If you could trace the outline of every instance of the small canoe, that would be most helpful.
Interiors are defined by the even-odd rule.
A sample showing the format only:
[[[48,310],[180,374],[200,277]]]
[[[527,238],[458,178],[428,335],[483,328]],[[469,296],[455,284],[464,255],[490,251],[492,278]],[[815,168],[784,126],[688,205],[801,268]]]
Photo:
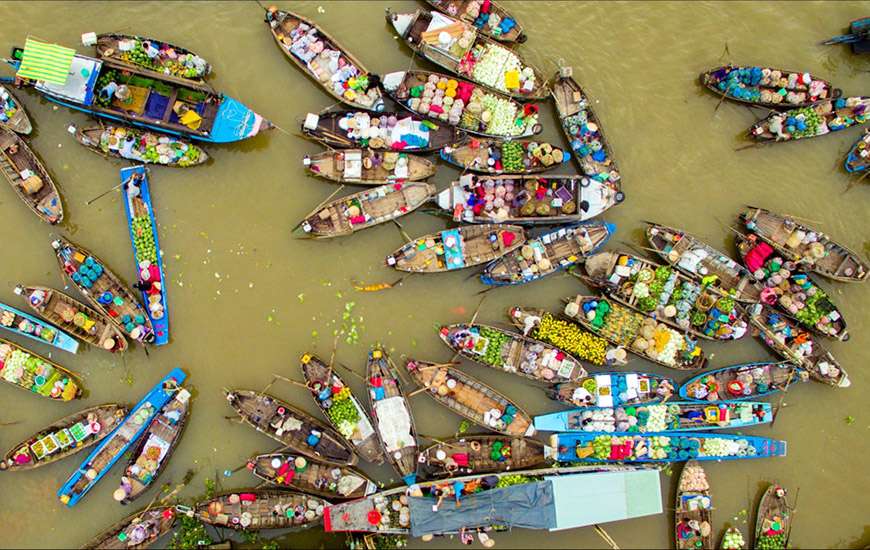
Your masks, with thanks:
[[[582,174],[598,182],[607,183],[617,191],[617,201],[621,203],[624,197],[621,191],[621,175],[611,147],[605,137],[602,125],[592,108],[592,101],[588,95],[573,78],[571,68],[565,67],[556,74],[551,92],[563,131],[569,143]]]
[[[373,75],[346,49],[314,22],[294,12],[279,10],[271,6],[265,13],[265,21],[273,37],[285,56],[289,59],[324,90],[336,99],[354,108],[360,108],[372,111],[383,111],[384,104],[377,78]]]
[[[377,464],[383,463],[384,458],[378,436],[367,414],[344,380],[327,364],[314,355],[305,353],[300,360],[300,366],[311,395],[317,405],[333,426],[354,449],[357,454],[367,461]]]
[[[552,452],[548,451],[545,444],[535,439],[520,437],[510,437],[495,435],[467,435],[462,437],[443,440],[421,451],[419,473],[422,478],[437,478],[522,470],[546,466],[552,462]]]
[[[196,504],[194,514],[196,518],[206,524],[221,527],[227,527],[235,530],[254,531],[265,529],[281,529],[307,527],[315,525],[321,521],[324,507],[331,505],[326,500],[303,493],[286,491],[275,489],[240,489],[232,493],[226,493]]]
[[[124,336],[114,323],[105,315],[77,300],[57,290],[46,287],[17,285],[14,291],[17,295],[21,295],[34,311],[47,320],[58,325],[79,339],[97,348],[112,352],[124,352],[127,348],[128,344]]]
[[[614,347],[605,339],[583,328],[573,321],[557,318],[543,309],[527,308],[516,306],[509,309],[507,314],[512,324],[522,331],[524,335],[560,348],[570,353],[575,357],[596,366],[603,366],[612,364],[625,364],[626,352],[620,348]]]
[[[817,102],[809,106],[782,112],[774,112],[754,124],[748,131],[749,137],[762,142],[769,141],[782,142],[822,136],[865,123],[870,119],[870,97],[858,96]]]
[[[808,106],[818,101],[839,97],[840,89],[834,89],[829,82],[805,72],[797,72],[759,66],[737,66],[729,64],[706,71],[700,75],[701,84],[708,88],[718,96],[723,96],[729,100],[776,109],[783,108],[789,109]]]
[[[103,156],[110,156],[140,163],[174,167],[190,167],[205,163],[210,158],[203,149],[189,141],[173,135],[159,133],[130,126],[112,125],[84,127],[79,128],[71,124],[67,129],[75,137],[76,141],[90,150]]]
[[[211,73],[212,67],[205,59],[185,48],[151,38],[115,33],[97,34],[95,47],[98,58],[111,59],[120,64],[135,67],[146,73],[155,73],[164,78],[168,77],[182,81],[189,80],[199,82]]]
[[[250,390],[234,390],[225,392],[227,401],[244,422],[264,434],[281,443],[291,450],[309,457],[340,465],[354,465],[357,460],[351,447],[339,433],[317,419],[266,393]]]
[[[866,171],[870,166],[870,130],[865,130],[864,135],[856,141],[848,153],[845,160],[845,168],[848,173],[858,173]]]
[[[587,373],[579,361],[568,353],[554,346],[533,339],[514,332],[482,324],[454,324],[440,327],[439,334],[442,342],[459,355],[485,366],[540,382],[549,383],[577,381],[585,377]]]
[[[712,518],[713,503],[710,494],[710,487],[703,467],[696,460],[690,460],[684,466],[678,482],[675,507],[675,531],[676,549],[681,550],[713,550],[714,546]]]
[[[80,411],[56,421],[25,440],[12,447],[0,464],[0,470],[11,471],[21,471],[34,469],[69,457],[95,444],[111,433],[127,414],[127,407],[116,404],[105,404]]]
[[[274,453],[260,455],[249,461],[248,466],[254,476],[272,485],[285,489],[298,491],[333,500],[364,498],[378,490],[377,484],[357,469],[347,466],[339,466],[293,453]]]
[[[78,375],[64,368],[50,360],[44,358],[10,341],[0,338],[0,381],[7,383],[43,397],[58,401],[69,401],[82,397],[83,389],[81,381]]]
[[[744,550],[746,547],[745,539],[740,529],[734,526],[732,526],[727,528],[720,542],[719,548],[723,550]]]
[[[174,526],[177,518],[177,513],[174,506],[167,506],[163,507],[148,507],[120,521],[93,539],[81,548],[96,550],[136,550],[148,548],[159,539],[170,532]]]
[[[532,175],[501,177],[466,174],[437,195],[437,203],[440,208],[452,214],[454,221],[473,223],[558,224],[584,221],[600,215],[618,203],[616,193],[610,186],[582,176],[536,176]]]
[[[851,385],[847,373],[833,355],[823,347],[818,337],[802,328],[794,321],[760,304],[756,304],[749,307],[749,317],[752,325],[759,330],[761,340],[781,357],[798,365],[808,372],[812,379],[832,386],[844,388]]]
[[[488,88],[521,100],[544,100],[548,95],[545,79],[538,70],[521,58],[516,52],[486,36],[472,25],[437,12],[420,9],[412,13],[396,13],[387,8],[386,18],[404,42],[419,55],[456,74]],[[445,34],[449,36],[445,42],[441,42]]]
[[[421,117],[406,113],[384,112],[375,114],[367,111],[347,111],[330,112],[321,114],[308,113],[302,124],[301,131],[306,137],[333,148],[357,148],[365,146],[371,149],[425,153],[433,152],[461,140],[465,135],[453,126],[434,123]],[[402,137],[412,135],[416,137],[409,140]]]
[[[105,263],[86,249],[63,238],[59,238],[51,243],[56,255],[61,270],[67,279],[88,301],[97,311],[106,316],[131,339],[144,343],[151,343],[155,340],[153,327],[145,309],[136,299],[133,293],[118,276],[107,268]]]
[[[495,390],[457,368],[450,365],[437,364],[409,359],[406,364],[406,369],[417,384],[428,389],[427,394],[446,407],[476,424],[489,430],[509,436],[530,437],[535,433],[530,416],[517,405]]]
[[[477,28],[483,34],[500,42],[509,42],[524,43],[527,39],[522,27],[511,13],[494,1],[481,3],[475,0],[426,0],[427,3],[437,10],[451,17],[457,18]]]
[[[167,282],[164,269],[163,254],[158,237],[157,223],[150,193],[150,186],[146,168],[141,165],[120,169],[121,191],[133,250],[134,268],[137,275],[137,286],[147,286],[140,291],[142,301],[146,306],[145,310],[154,333],[154,345],[159,346],[169,343],[169,324],[167,294]]]
[[[79,342],[58,327],[37,318],[5,304],[0,303],[0,328],[7,330],[14,334],[34,340],[74,354],[78,351]]]
[[[512,140],[506,141],[487,138],[471,138],[463,142],[450,145],[441,149],[440,156],[443,160],[464,170],[491,175],[515,175],[540,173],[556,168],[561,164],[570,161],[570,156],[559,147],[549,143],[529,140]]]
[[[846,342],[849,338],[846,322],[840,311],[825,292],[801,269],[802,265],[794,262],[784,260],[773,248],[754,234],[746,235],[736,234],[735,239],[738,252],[745,266],[757,276],[761,274],[766,288],[762,295],[763,302],[768,305],[776,305],[782,313],[798,322],[802,327],[820,334]]]
[[[788,216],[774,213],[765,209],[754,207],[749,208],[740,214],[740,220],[749,231],[757,235],[788,259],[809,264],[813,271],[828,278],[842,282],[857,282],[866,281],[870,275],[870,264],[863,260],[859,254],[832,240],[828,235],[803,224]]]
[[[22,103],[15,96],[8,87],[0,84],[0,128],[13,131],[18,134],[27,135],[31,133],[32,129],[32,125]]]
[[[615,345],[623,347],[641,357],[666,367],[681,370],[698,370],[706,365],[707,359],[698,342],[687,335],[621,304],[603,297],[578,295],[567,299],[564,314],[570,319]]]
[[[394,101],[414,114],[424,116],[438,124],[447,124],[469,134],[498,139],[530,137],[541,132],[543,128],[539,122],[537,106],[523,104],[503,94],[487,89],[465,80],[440,73],[421,70],[390,72],[383,77],[383,89]]]
[[[647,226],[646,235],[651,247],[672,266],[700,282],[711,281],[707,287],[723,296],[729,296],[740,302],[753,303],[760,300],[762,286],[745,267],[727,255],[686,232],[670,227],[646,221]]]
[[[488,263],[497,259],[521,247],[526,241],[526,235],[522,227],[514,225],[481,225],[463,226],[420,237],[407,243],[386,258],[386,264],[400,271],[427,273],[446,272]]]
[[[853,54],[859,54],[870,53],[870,17],[861,17],[850,22],[849,29],[849,34],[836,36],[823,42],[822,45],[849,44]]]
[[[786,549],[788,547],[792,525],[793,509],[787,500],[787,492],[785,488],[776,484],[771,484],[762,496],[759,502],[755,525],[754,548]]]
[[[310,156],[306,155],[303,161],[307,173],[338,183],[365,185],[380,185],[397,182],[425,180],[435,174],[437,168],[433,162],[419,156],[389,151],[382,151],[367,148],[326,151]]]
[[[25,205],[43,221],[52,225],[60,223],[63,219],[64,215],[63,207],[59,191],[54,181],[40,160],[26,142],[18,134],[6,129],[0,129],[0,169],[10,185]]]
[[[712,402],[723,400],[734,400],[757,399],[785,390],[791,385],[809,380],[807,372],[791,363],[784,362],[755,362],[739,364],[712,370],[695,376],[685,381],[679,389],[680,398],[699,401]]]
[[[307,215],[300,225],[305,233],[315,238],[330,238],[349,235],[361,230],[397,219],[412,212],[426,203],[435,195],[436,190],[435,186],[426,182],[412,182],[391,183],[375,187],[336,199],[326,203]]]
[[[569,383],[557,384],[545,392],[551,399],[577,407],[610,407],[657,403],[673,396],[676,386],[673,379],[650,373],[626,371],[622,372],[604,372],[592,374]]]
[[[119,487],[112,496],[120,503],[126,505],[140,497],[157,479],[167,466],[173,453],[179,444],[188,420],[190,411],[189,400],[191,396],[189,391],[182,387],[154,418],[133,449]]]
[[[681,332],[687,332],[698,338],[726,341],[741,339],[748,331],[748,323],[743,312],[734,299],[713,292],[675,268],[622,252],[605,251],[588,258],[584,264],[585,275],[577,276],[592,287],[606,293],[609,298],[659,321]]]

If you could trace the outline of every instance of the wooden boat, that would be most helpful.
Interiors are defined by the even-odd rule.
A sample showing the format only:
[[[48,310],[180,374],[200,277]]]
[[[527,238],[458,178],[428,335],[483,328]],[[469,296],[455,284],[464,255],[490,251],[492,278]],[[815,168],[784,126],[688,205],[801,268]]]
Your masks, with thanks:
[[[131,550],[148,548],[160,538],[169,533],[174,527],[177,517],[177,513],[174,506],[162,506],[158,507],[147,507],[120,521],[93,539],[81,548],[97,550]]]
[[[866,281],[870,275],[870,264],[863,260],[859,254],[832,240],[828,235],[800,223],[792,217],[774,213],[766,209],[755,207],[750,207],[739,215],[741,221],[747,229],[769,244],[787,259],[807,263],[813,271],[828,278],[842,282],[857,282]]]
[[[31,470],[66,458],[87,448],[101,440],[114,430],[127,413],[127,407],[116,404],[107,404],[88,408],[63,418],[51,424],[25,440],[12,447],[0,463],[0,470],[11,471]]]
[[[281,443],[291,450],[309,457],[335,464],[352,465],[358,461],[351,447],[339,433],[315,418],[268,394],[250,390],[225,391],[227,401],[244,422],[264,434]]]
[[[578,295],[567,299],[564,313],[567,318],[576,322],[586,329],[616,345],[621,346],[641,357],[666,367],[681,370],[697,370],[706,366],[707,358],[698,343],[687,335],[673,329],[666,325],[612,300],[602,297]]]
[[[711,497],[709,484],[703,467],[696,460],[690,460],[684,466],[678,482],[675,509],[675,531],[676,549],[681,550],[713,550],[714,546],[712,523],[712,515],[713,505]]]
[[[391,360],[383,348],[375,348],[369,352],[367,364],[367,388],[372,419],[386,458],[407,485],[413,484],[416,479],[418,446],[416,429],[410,404],[402,389],[402,382],[397,371],[393,367]]]
[[[524,437],[508,437],[496,435],[466,435],[439,442],[423,450],[420,455],[419,476],[425,478],[434,478],[502,472],[515,471],[539,467],[552,463],[552,453],[547,450],[547,446],[538,440]]]
[[[792,363],[783,362],[755,362],[739,364],[712,370],[695,376],[685,381],[679,389],[679,398],[701,401],[706,401],[758,399],[787,389],[791,384],[808,381],[808,373]]]
[[[434,175],[437,169],[433,162],[419,156],[395,152],[383,152],[369,148],[328,151],[305,157],[304,164],[308,173],[338,183],[369,185],[382,185],[387,183],[424,180]]]
[[[273,453],[258,456],[249,461],[248,466],[254,476],[272,485],[282,488],[306,493],[333,500],[362,498],[377,491],[378,485],[357,469],[345,466],[339,466],[293,453]]]
[[[301,227],[305,233],[316,238],[329,238],[349,235],[358,231],[397,219],[412,212],[430,200],[435,194],[435,186],[426,182],[412,182],[390,183],[348,195],[328,202],[306,216],[301,223]]]
[[[512,175],[540,173],[553,169],[570,160],[569,156],[563,153],[561,148],[550,143],[527,140],[512,140],[506,141],[488,138],[470,138],[465,141],[442,148],[440,152],[441,159],[463,170],[492,175]]]
[[[829,82],[805,72],[796,72],[761,66],[737,66],[730,64],[705,71],[700,76],[701,84],[708,88],[718,96],[734,101],[767,107],[772,109],[806,107],[818,101],[839,97],[841,90],[833,88]],[[779,90],[785,90],[784,94],[780,95]]]
[[[79,342],[58,327],[37,318],[5,304],[0,303],[0,327],[13,333],[71,353],[77,353]]]
[[[616,192],[608,185],[578,176],[539,176],[529,175],[505,177],[481,176],[466,174],[438,194],[436,200],[439,207],[452,215],[455,221],[475,223],[559,224],[584,221],[600,215],[617,203]]]
[[[522,27],[512,15],[506,9],[495,2],[490,2],[484,7],[481,3],[470,0],[425,0],[428,4],[437,10],[451,17],[457,18],[466,23],[474,26],[482,33],[489,37],[502,42],[509,42],[524,43],[527,39]]]
[[[851,385],[847,373],[833,355],[822,346],[818,337],[803,329],[794,321],[760,304],[755,304],[749,308],[750,323],[760,331],[760,337],[765,344],[783,358],[798,365],[808,372],[812,379],[837,387],[845,388]]]
[[[460,370],[449,365],[442,365],[409,359],[406,364],[406,369],[417,384],[428,389],[427,394],[452,411],[485,428],[507,436],[530,437],[535,433],[530,416],[517,405],[495,390]],[[492,410],[498,411],[498,416],[494,417]],[[506,416],[511,419],[510,423],[505,420]]]
[[[276,489],[250,489],[227,493],[197,504],[194,513],[196,518],[206,524],[238,530],[253,531],[264,529],[281,529],[313,526],[321,521],[324,507],[331,505],[327,501],[307,494]]]
[[[714,292],[674,268],[626,253],[606,251],[587,258],[584,264],[585,275],[577,275],[587,284],[606,293],[609,298],[659,321],[679,331],[687,332],[698,338],[727,341],[740,339],[748,332],[748,325],[744,312],[737,305],[734,299]]]
[[[654,403],[669,399],[674,394],[676,386],[672,378],[644,372],[624,372],[604,372],[592,374],[568,383],[558,384],[545,391],[551,399],[578,407],[609,407],[635,405]]]
[[[514,332],[483,324],[460,324],[441,326],[439,333],[442,342],[461,356],[482,365],[544,383],[566,382],[580,380],[588,374],[578,360],[563,350]]]
[[[167,294],[167,281],[164,270],[163,253],[159,242],[156,218],[151,198],[147,170],[143,165],[120,169],[121,189],[133,251],[134,267],[137,272],[137,285],[150,285],[149,289],[141,291],[142,302],[146,305],[145,311],[154,333],[154,345],[159,346],[169,343],[169,324]]]
[[[133,35],[113,33],[98,34],[94,45],[98,58],[111,59],[115,62],[139,69],[148,74],[153,74],[163,77],[172,77],[180,81],[191,80],[200,82],[211,73],[212,67],[205,59],[185,48],[155,39]],[[156,53],[152,58],[149,51]]]
[[[334,111],[322,114],[308,113],[303,121],[301,131],[306,137],[333,148],[358,148],[364,146],[374,150],[396,150],[408,152],[424,153],[433,152],[463,139],[464,133],[452,126],[444,124],[436,124],[421,117],[406,113],[384,112],[375,114],[367,111]],[[401,139],[409,134],[420,138],[409,141]]]
[[[182,390],[181,385],[187,377],[181,369],[175,368],[160,380],[131,411],[119,426],[107,437],[103,439],[76,470],[70,476],[57,493],[60,502],[71,508],[92,489],[122,456],[136,443],[146,430],[152,420],[160,410],[178,391]]]
[[[382,84],[386,94],[397,103],[411,112],[425,117],[437,124],[447,124],[469,134],[498,139],[530,137],[541,132],[543,128],[539,122],[537,107],[532,105],[524,105],[506,95],[490,90],[466,80],[441,73],[419,70],[408,70],[384,74]],[[445,92],[441,93],[441,89],[450,90],[452,97]]]
[[[57,290],[46,287],[17,285],[14,291],[17,295],[21,295],[34,311],[47,320],[67,330],[70,334],[91,345],[110,352],[122,352],[126,350],[128,344],[122,333],[108,317],[83,303]]]
[[[27,135],[31,133],[32,129],[32,125],[22,103],[15,96],[9,88],[0,84],[0,116],[0,129],[10,130],[18,134]]]
[[[203,149],[191,142],[173,135],[164,134],[124,125],[107,125],[84,127],[79,128],[71,124],[67,129],[75,137],[76,141],[90,150],[103,156],[110,156],[140,163],[174,167],[190,167],[205,163],[210,158]]]
[[[59,238],[51,243],[57,257],[58,263],[65,277],[88,301],[95,309],[108,318],[130,338],[141,343],[151,343],[155,340],[153,324],[144,307],[137,301],[132,292],[117,275],[108,269],[105,263],[88,250],[63,238]]]
[[[846,323],[840,311],[825,292],[801,269],[801,265],[783,259],[773,248],[753,234],[748,235],[736,234],[735,239],[738,252],[745,266],[756,275],[762,274],[766,289],[762,294],[763,304],[776,305],[783,314],[793,319],[804,328],[829,337],[844,341],[850,339]],[[774,272],[773,267],[781,267]]]
[[[723,296],[729,296],[740,302],[754,303],[760,300],[762,286],[746,268],[725,254],[684,231],[670,227],[647,221],[646,235],[651,247],[670,264],[701,283],[710,282],[708,288],[718,292]]]
[[[306,353],[300,358],[300,366],[308,388],[315,402],[333,426],[353,448],[358,455],[367,461],[377,464],[383,463],[384,457],[378,437],[367,414],[344,380],[328,365],[317,357]]]
[[[865,130],[864,135],[856,141],[847,154],[844,165],[847,172],[852,173],[864,172],[870,168],[870,130]]]
[[[616,231],[616,225],[604,222],[591,221],[562,227],[528,240],[520,250],[516,250],[486,265],[480,277],[482,283],[497,286],[524,284],[564,270],[569,270],[583,261],[605,244]]]
[[[836,36],[823,42],[823,45],[845,44],[850,44],[851,49],[854,54],[870,53],[870,17],[861,17],[850,22],[848,34]]]
[[[563,131],[572,149],[581,173],[594,180],[603,183],[609,183],[617,192],[617,201],[621,203],[624,197],[621,191],[621,175],[611,147],[604,134],[601,122],[592,109],[592,100],[573,78],[571,67],[562,67],[555,76],[551,92]]]
[[[63,207],[59,191],[54,181],[40,160],[26,142],[15,133],[9,130],[0,128],[0,169],[12,188],[25,205],[43,221],[52,225],[60,223],[63,219],[64,215]]]
[[[782,112],[773,112],[750,127],[747,135],[757,141],[789,141],[826,135],[867,122],[870,118],[870,97],[858,96],[817,102],[809,106]]]
[[[445,272],[489,263],[522,246],[527,239],[523,227],[512,225],[481,225],[463,226],[420,237],[407,243],[386,258],[386,264],[401,271],[426,273]]]
[[[112,496],[119,502],[126,505],[140,497],[156,480],[167,466],[172,455],[180,441],[187,423],[190,411],[189,405],[190,393],[182,387],[153,419],[133,449],[119,487]]]
[[[739,528],[732,526],[726,529],[720,542],[719,547],[723,550],[744,550],[746,547],[746,543],[742,533]]]
[[[265,13],[265,21],[274,39],[285,55],[290,60],[315,82],[336,99],[354,108],[360,108],[373,111],[383,111],[384,103],[377,81],[362,64],[359,60],[314,22],[294,12],[279,10],[271,6]],[[330,69],[332,63],[341,68]]]
[[[482,34],[472,25],[436,12],[420,9],[413,13],[395,13],[387,8],[386,18],[404,42],[416,53],[451,72],[491,89],[520,100],[543,100],[548,94],[545,79],[537,69],[527,63],[515,52]],[[451,36],[446,44],[440,41],[443,32]]]
[[[780,548],[784,549],[788,547],[792,525],[793,509],[787,500],[787,492],[785,488],[777,484],[771,484],[762,496],[759,502],[755,525],[754,548]]]
[[[83,387],[78,375],[64,368],[50,360],[44,358],[10,341],[0,338],[0,381],[8,383],[30,392],[53,400],[66,402],[82,397]]]

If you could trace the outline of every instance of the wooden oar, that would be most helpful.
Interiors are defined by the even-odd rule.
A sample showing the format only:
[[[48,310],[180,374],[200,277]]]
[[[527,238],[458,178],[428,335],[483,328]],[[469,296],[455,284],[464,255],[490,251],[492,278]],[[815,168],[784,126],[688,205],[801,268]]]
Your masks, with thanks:
[[[614,550],[618,550],[620,548],[611,536],[599,525],[595,523],[594,528],[597,534]]]
[[[118,189],[124,185],[130,182],[136,174],[135,172],[134,175],[129,178],[125,181],[123,181],[97,196],[85,202],[86,206],[88,206],[97,200],[110,193]]]

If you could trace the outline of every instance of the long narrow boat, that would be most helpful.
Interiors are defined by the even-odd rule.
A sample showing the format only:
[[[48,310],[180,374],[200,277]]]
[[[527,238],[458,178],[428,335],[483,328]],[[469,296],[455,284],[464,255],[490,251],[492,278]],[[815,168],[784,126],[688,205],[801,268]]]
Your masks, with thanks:
[[[88,250],[63,238],[59,238],[51,243],[56,255],[59,266],[65,277],[88,301],[97,311],[106,316],[131,339],[144,343],[151,343],[155,339],[153,326],[145,308],[136,299],[133,293],[116,274],[109,270],[105,263]]]
[[[75,137],[76,141],[90,150],[103,156],[110,156],[140,163],[174,167],[190,167],[205,163],[209,158],[206,152],[196,144],[173,135],[164,134],[124,125],[105,125],[85,127],[70,125],[67,130]]]
[[[52,225],[60,223],[64,216],[62,201],[56,184],[40,160],[26,142],[18,134],[6,129],[0,129],[0,170],[12,188],[25,205],[43,221]]]
[[[165,78],[169,76],[181,81],[188,80],[200,82],[211,73],[212,67],[205,59],[185,48],[155,39],[135,35],[114,33],[104,33],[96,36],[95,48],[97,56],[103,59],[111,59],[119,63]],[[92,45],[85,42],[85,46]]]
[[[604,251],[587,258],[584,264],[586,276],[578,275],[587,284],[604,292],[611,299],[666,324],[679,331],[689,333],[698,338],[727,341],[741,339],[748,331],[748,323],[743,312],[733,298],[719,295],[672,267],[654,262],[641,257],[621,252]]]
[[[161,506],[159,507],[148,507],[133,514],[115,524],[82,547],[93,550],[136,550],[148,548],[160,538],[169,533],[175,525],[177,514],[174,506]]]
[[[481,225],[463,226],[420,237],[407,243],[386,258],[386,264],[400,271],[425,273],[446,272],[488,263],[501,257],[521,247],[526,241],[526,235],[523,227],[512,225],[479,224]]]
[[[755,362],[739,364],[712,370],[695,376],[685,381],[679,389],[679,398],[707,402],[714,402],[722,400],[741,400],[762,398],[780,391],[786,391],[791,384],[808,381],[809,376],[806,371],[787,361],[780,362]]]
[[[567,318],[575,321],[588,330],[618,346],[622,346],[639,356],[666,367],[681,370],[700,370],[706,365],[707,359],[697,341],[683,333],[614,301],[602,297],[578,295],[567,299],[564,313]]]
[[[123,334],[115,325],[108,316],[57,290],[46,287],[17,285],[13,292],[22,296],[31,308],[43,318],[67,330],[70,334],[91,345],[110,352],[124,352],[127,348],[128,344]]]
[[[844,164],[846,171],[850,173],[858,173],[866,171],[870,166],[870,129],[867,129],[861,138],[856,141],[847,154]]]
[[[722,537],[719,547],[723,550],[744,550],[746,547],[746,542],[742,533],[738,527],[732,526],[727,528]]]
[[[248,468],[254,476],[272,485],[282,488],[306,493],[333,500],[362,498],[377,491],[378,485],[357,469],[347,466],[339,466],[293,453],[272,453],[258,456],[249,461]]]
[[[437,10],[451,17],[458,18],[464,22],[474,26],[482,33],[501,42],[509,42],[524,43],[527,39],[522,27],[512,14],[496,2],[492,1],[486,2],[481,2],[474,0],[425,0],[428,4]]]
[[[386,112],[376,113],[346,110],[323,113],[308,113],[302,123],[301,130],[306,137],[333,148],[352,148],[367,147],[371,149],[426,153],[433,152],[463,139],[464,133],[452,126],[445,124],[436,124],[421,117],[406,113]]]
[[[383,111],[384,105],[381,91],[367,69],[346,49],[314,22],[294,12],[279,10],[271,6],[265,13],[265,21],[274,39],[284,54],[308,76],[334,98],[354,108],[360,108],[373,111]]]
[[[834,89],[830,83],[807,72],[796,72],[761,66],[737,66],[730,64],[706,71],[700,75],[701,84],[708,88],[718,96],[734,101],[771,108],[790,108],[806,107],[818,101],[834,98],[840,96],[840,90]]]
[[[59,401],[69,401],[82,397],[83,389],[81,381],[77,375],[55,363],[9,341],[0,338],[0,381],[5,382],[40,396]]]
[[[438,124],[447,124],[469,134],[498,139],[530,137],[542,131],[536,106],[525,105],[505,95],[486,89],[471,82],[440,73],[418,70],[390,72],[383,76],[383,87],[391,99],[414,114],[424,116]]]
[[[476,223],[558,224],[589,220],[602,214],[617,203],[616,192],[608,185],[579,176],[541,176],[529,175],[505,177],[481,176],[466,174],[437,195],[437,205],[452,215],[455,221]]]
[[[433,478],[515,471],[544,466],[552,462],[552,454],[545,444],[535,439],[523,437],[510,437],[495,435],[467,435],[441,441],[427,448],[420,453],[419,475],[423,478]]]
[[[0,303],[0,327],[13,333],[71,353],[77,353],[79,342],[58,327],[37,318],[5,304]]]
[[[435,174],[436,168],[434,163],[420,156],[390,151],[386,152],[367,148],[363,149],[350,149],[327,151],[305,157],[303,163],[307,173],[338,183],[365,185],[381,185],[394,182],[419,181],[427,179]]]
[[[441,326],[439,333],[442,342],[458,354],[472,361],[485,366],[540,382],[549,383],[578,381],[588,374],[579,361],[568,353],[554,346],[533,339],[514,332],[483,324],[460,324]]]
[[[413,13],[395,13],[387,8],[386,18],[404,42],[419,55],[456,74],[488,88],[521,100],[541,100],[547,97],[548,92],[545,79],[537,69],[527,63],[514,51],[480,33],[474,26],[436,12],[420,9]]]
[[[550,143],[527,140],[512,140],[506,141],[488,138],[471,138],[463,142],[452,144],[441,149],[440,154],[441,159],[464,170],[491,175],[512,175],[540,173],[556,168],[562,163],[569,162],[570,156],[559,147]]]
[[[678,481],[675,508],[675,533],[676,549],[681,550],[713,550],[714,544],[712,518],[713,505],[710,493],[710,489],[706,474],[702,466],[696,460],[690,460],[684,466]]]
[[[169,341],[169,324],[167,294],[167,283],[164,271],[163,252],[160,246],[156,219],[151,198],[147,170],[143,165],[120,169],[121,188],[130,237],[133,248],[133,257],[139,286],[149,284],[150,288],[141,291],[141,297],[146,306],[146,311],[155,335],[154,346],[166,345]]]
[[[428,389],[427,394],[452,411],[489,430],[509,436],[522,437],[531,437],[535,432],[531,417],[517,405],[495,390],[453,366],[413,360],[409,359],[406,364],[407,371],[419,385]]]
[[[674,394],[676,386],[673,379],[646,372],[624,372],[602,372],[592,374],[568,383],[557,384],[546,392],[551,399],[578,407],[613,407],[657,403],[663,400],[667,400]]]
[[[862,282],[870,278],[870,264],[862,259],[859,254],[834,241],[826,234],[802,224],[792,217],[774,213],[766,209],[750,206],[738,216],[746,229],[755,234],[766,242],[788,259],[809,264],[813,271],[828,278],[842,282]]]
[[[373,424],[381,442],[386,459],[409,486],[416,481],[418,447],[417,442],[417,434],[410,404],[402,389],[402,382],[397,371],[393,367],[391,360],[384,349],[378,347],[369,351],[366,382]]]
[[[563,67],[555,76],[551,92],[563,131],[569,143],[582,174],[595,181],[607,183],[617,191],[617,203],[625,199],[621,191],[621,175],[611,147],[604,135],[602,125],[592,108],[590,98],[573,78],[571,67]]]
[[[436,190],[435,186],[426,182],[396,182],[378,186],[333,200],[321,206],[315,211],[308,214],[300,224],[305,233],[316,238],[330,238],[349,235],[358,231],[397,219],[412,212],[429,201],[435,194]]]
[[[251,390],[235,390],[225,392],[227,401],[245,423],[282,444],[291,450],[309,457],[340,465],[353,465],[358,461],[351,447],[339,433],[315,418],[268,394]]]
[[[528,240],[522,248],[514,251],[486,265],[480,277],[482,283],[495,286],[524,284],[573,267],[579,264],[605,244],[616,231],[616,225],[603,222],[591,221],[562,227]]]
[[[154,418],[133,449],[119,487],[112,496],[119,502],[126,505],[140,497],[152,485],[167,466],[172,455],[180,442],[190,414],[189,401],[191,393],[182,387]]]
[[[693,236],[681,230],[647,221],[646,237],[651,247],[672,266],[724,296],[730,296],[740,302],[753,303],[760,300],[762,286],[747,269],[727,255]]]
[[[854,54],[870,53],[870,17],[861,17],[851,21],[848,30],[849,34],[835,36],[823,42],[822,45],[850,44],[851,49]]]
[[[194,514],[197,519],[209,525],[230,528],[236,530],[255,531],[263,529],[281,529],[313,526],[321,521],[324,508],[331,504],[320,498],[302,493],[271,489],[250,489],[219,495],[209,500],[196,504]]]
[[[769,548],[784,549],[788,547],[794,510],[787,500],[787,492],[785,488],[777,484],[771,484],[766,490],[759,501],[755,524],[754,539],[754,548]]]
[[[823,136],[865,123],[870,119],[870,97],[859,96],[821,101],[808,106],[780,113],[774,112],[754,124],[748,131],[749,137],[761,142],[781,142]]]
[[[103,439],[84,461],[71,475],[57,493],[60,501],[70,507],[78,503],[87,493],[136,442],[143,434],[151,421],[159,411],[179,390],[187,375],[181,369],[175,368],[153,387],[131,411],[121,424],[107,437]]]
[[[18,99],[6,86],[0,84],[0,128],[13,131],[18,134],[27,135],[31,133],[32,129],[32,125],[22,103]]]
[[[127,413],[127,407],[116,404],[106,404],[88,408],[58,420],[11,448],[0,463],[0,471],[20,471],[34,469],[66,458],[95,444],[111,433]]]

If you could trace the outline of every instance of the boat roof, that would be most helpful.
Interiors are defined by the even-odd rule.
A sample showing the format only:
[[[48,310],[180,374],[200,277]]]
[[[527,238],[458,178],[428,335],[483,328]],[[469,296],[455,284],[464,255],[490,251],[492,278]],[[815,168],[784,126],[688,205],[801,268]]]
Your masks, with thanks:
[[[34,87],[38,90],[60,98],[72,101],[79,104],[92,105],[94,98],[94,90],[102,65],[100,60],[75,54],[70,63],[66,80],[62,83],[56,81],[42,80],[38,81]]]

